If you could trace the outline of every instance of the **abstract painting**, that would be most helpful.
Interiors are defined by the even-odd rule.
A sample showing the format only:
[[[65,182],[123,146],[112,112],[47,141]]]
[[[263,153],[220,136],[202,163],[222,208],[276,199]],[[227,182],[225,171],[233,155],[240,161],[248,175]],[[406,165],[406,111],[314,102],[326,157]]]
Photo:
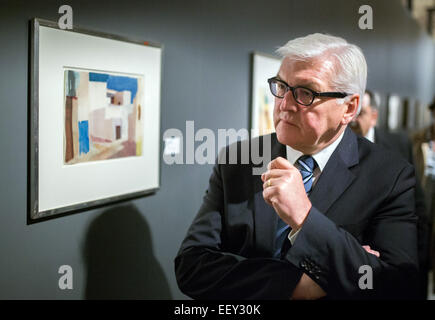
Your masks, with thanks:
[[[65,111],[64,149],[64,164],[71,165],[83,162],[104,160],[142,155],[143,129],[143,122],[141,118],[141,104],[143,93],[143,78],[139,76],[114,75],[110,73],[81,71],[67,68],[64,72],[65,90],[64,103]]]

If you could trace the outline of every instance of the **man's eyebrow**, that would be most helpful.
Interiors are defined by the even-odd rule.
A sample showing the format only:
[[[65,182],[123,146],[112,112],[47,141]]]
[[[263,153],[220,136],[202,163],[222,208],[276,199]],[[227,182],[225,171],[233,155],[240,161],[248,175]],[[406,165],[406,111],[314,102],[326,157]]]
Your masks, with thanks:
[[[301,81],[296,83],[298,84],[296,85],[305,87],[310,88],[312,89],[313,88],[317,89],[320,88],[319,84],[315,82],[311,81]]]
[[[316,82],[308,80],[303,80],[299,81],[296,81],[296,85],[294,86],[299,86],[306,87],[312,89],[312,88],[319,89],[320,85]],[[279,75],[278,73],[275,78],[277,78],[277,79],[285,82]]]

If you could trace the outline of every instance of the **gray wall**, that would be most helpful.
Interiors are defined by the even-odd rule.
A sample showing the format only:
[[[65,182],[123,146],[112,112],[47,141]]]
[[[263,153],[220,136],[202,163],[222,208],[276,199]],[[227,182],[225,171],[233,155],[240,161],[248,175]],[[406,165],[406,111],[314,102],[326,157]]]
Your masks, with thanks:
[[[186,298],[177,288],[173,270],[173,260],[183,237],[199,206],[211,172],[211,166],[189,165],[170,166],[162,164],[162,188],[152,196],[30,225],[26,224],[27,154],[28,35],[28,20],[34,17],[57,20],[59,7],[65,1],[1,1],[0,24],[0,94],[1,100],[0,135],[0,206],[0,298],[7,299],[158,298]],[[195,128],[242,128],[248,126],[250,69],[249,54],[254,50],[268,53],[292,38],[314,32],[326,32],[339,35],[361,46],[366,55],[369,67],[368,86],[386,93],[392,92],[430,102],[435,86],[435,46],[397,1],[287,1],[167,1],[69,1],[74,10],[74,24],[90,29],[164,43],[161,113],[162,134],[167,128],[178,128],[185,132],[185,120],[195,120]],[[64,264],[72,265],[74,272],[74,289],[70,291],[59,290],[57,269]],[[368,3],[374,8],[374,30],[359,30],[358,25],[358,7]]]

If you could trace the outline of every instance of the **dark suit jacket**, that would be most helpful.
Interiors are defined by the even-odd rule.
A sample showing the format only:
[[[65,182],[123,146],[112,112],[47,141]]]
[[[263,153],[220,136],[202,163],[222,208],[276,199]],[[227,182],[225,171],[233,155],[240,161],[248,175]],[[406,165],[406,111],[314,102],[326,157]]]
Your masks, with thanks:
[[[415,200],[415,212],[418,218],[417,228],[418,240],[418,252],[420,271],[422,280],[420,294],[418,298],[426,299],[427,295],[427,273],[429,270],[430,231],[431,229],[429,216],[426,207],[426,201],[423,189],[420,182],[418,175],[416,175]],[[413,151],[413,146],[411,141],[407,134],[403,132],[389,132],[379,128],[375,128],[375,142],[388,149],[395,152],[406,160],[415,167],[415,163]]]
[[[402,132],[390,132],[380,128],[375,128],[375,142],[381,145],[386,148],[396,152],[404,158],[410,163],[414,165],[413,153],[412,148],[412,144],[406,133]]]
[[[294,244],[282,260],[272,258],[273,244],[277,223],[277,213],[263,200],[261,176],[252,175],[253,164],[215,164],[202,205],[187,234],[175,259],[176,276],[180,289],[192,298],[205,299],[289,299],[303,272],[307,274],[327,292],[328,298],[336,299],[379,298],[406,298],[412,290],[418,268],[417,255],[416,217],[414,213],[414,170],[405,160],[397,161],[393,154],[363,138],[359,138],[347,127],[342,140],[332,155],[310,194],[310,199],[313,205]],[[358,281],[366,273],[358,273],[362,265],[371,266],[373,273],[373,289],[360,290]],[[286,157],[285,146],[279,143],[274,133],[272,137],[272,160],[278,156]],[[240,151],[243,143],[262,143],[263,137],[247,142],[240,142],[229,147]],[[361,245],[368,245],[382,254],[380,259],[364,250]]]

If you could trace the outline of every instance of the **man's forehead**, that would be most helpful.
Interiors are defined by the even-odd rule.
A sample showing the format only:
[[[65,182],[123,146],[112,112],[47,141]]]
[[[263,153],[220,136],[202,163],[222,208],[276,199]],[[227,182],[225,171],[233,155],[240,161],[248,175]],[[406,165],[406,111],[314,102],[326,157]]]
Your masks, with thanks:
[[[314,59],[307,61],[302,61],[296,60],[289,58],[285,58],[282,63],[278,73],[278,77],[284,80],[298,82],[299,86],[303,83],[323,86],[322,85],[328,84],[330,77],[331,72],[333,65],[331,61],[326,59],[327,60]]]

